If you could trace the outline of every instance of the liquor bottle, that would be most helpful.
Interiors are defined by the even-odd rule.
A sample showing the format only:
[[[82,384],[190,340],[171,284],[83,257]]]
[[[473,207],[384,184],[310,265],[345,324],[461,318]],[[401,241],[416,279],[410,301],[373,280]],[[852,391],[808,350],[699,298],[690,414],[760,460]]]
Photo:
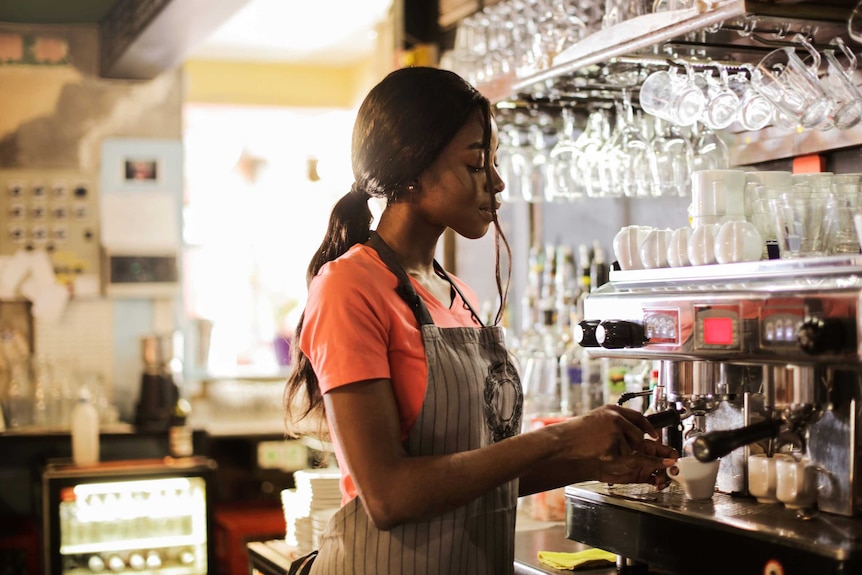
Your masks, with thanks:
[[[609,281],[609,267],[606,261],[603,249],[598,240],[593,240],[593,258],[590,267],[590,288],[593,292]]]
[[[590,255],[588,246],[585,244],[579,244],[579,259],[578,264],[579,268],[578,281],[579,292],[576,304],[576,312],[579,319],[584,317],[584,301],[591,290],[591,267],[592,259]]]
[[[174,406],[169,422],[169,443],[171,456],[176,457],[190,457],[193,453],[193,435],[191,427],[188,424],[188,419],[191,409],[190,403],[186,400],[182,398],[178,398]]]

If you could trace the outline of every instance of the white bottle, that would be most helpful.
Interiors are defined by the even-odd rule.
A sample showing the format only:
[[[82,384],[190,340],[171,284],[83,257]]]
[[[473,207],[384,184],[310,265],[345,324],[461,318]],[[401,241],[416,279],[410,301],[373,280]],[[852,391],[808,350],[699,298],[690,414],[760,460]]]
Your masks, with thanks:
[[[99,418],[97,409],[90,400],[89,389],[83,388],[76,404],[73,408],[71,422],[72,450],[73,461],[77,465],[92,465],[99,462]]]

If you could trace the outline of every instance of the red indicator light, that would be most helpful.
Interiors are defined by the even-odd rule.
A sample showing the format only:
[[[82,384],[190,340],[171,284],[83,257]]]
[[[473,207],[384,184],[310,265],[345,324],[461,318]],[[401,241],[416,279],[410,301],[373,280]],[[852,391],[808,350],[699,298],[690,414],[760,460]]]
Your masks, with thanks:
[[[703,318],[703,341],[705,344],[718,345],[731,345],[733,342],[733,320],[730,318]]]

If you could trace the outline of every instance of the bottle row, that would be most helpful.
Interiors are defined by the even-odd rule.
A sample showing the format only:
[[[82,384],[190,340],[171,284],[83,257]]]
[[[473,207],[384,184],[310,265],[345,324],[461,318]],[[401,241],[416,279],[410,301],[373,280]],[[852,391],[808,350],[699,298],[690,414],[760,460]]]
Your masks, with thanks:
[[[201,550],[197,550],[191,547],[177,547],[157,550],[140,550],[124,553],[116,553],[67,555],[63,559],[63,573],[68,574],[113,572],[114,573],[148,571],[171,568],[184,567],[188,568],[195,567],[202,561]]]
[[[153,493],[91,495],[74,501],[64,501],[59,504],[61,547],[88,546],[97,543],[151,539],[181,536],[191,536],[203,530],[205,518],[205,503],[202,492],[195,490],[167,490]]]

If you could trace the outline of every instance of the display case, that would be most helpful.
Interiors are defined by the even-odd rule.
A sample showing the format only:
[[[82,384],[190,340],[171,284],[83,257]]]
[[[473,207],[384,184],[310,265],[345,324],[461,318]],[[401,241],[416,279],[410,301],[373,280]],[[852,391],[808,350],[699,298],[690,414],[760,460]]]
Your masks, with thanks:
[[[192,457],[176,459],[123,461],[103,463],[92,466],[77,466],[65,462],[47,464],[42,476],[43,530],[45,573],[52,575],[70,575],[106,571],[118,573],[128,572],[169,573],[173,575],[205,575],[214,563],[212,486],[216,463],[207,458]]]

